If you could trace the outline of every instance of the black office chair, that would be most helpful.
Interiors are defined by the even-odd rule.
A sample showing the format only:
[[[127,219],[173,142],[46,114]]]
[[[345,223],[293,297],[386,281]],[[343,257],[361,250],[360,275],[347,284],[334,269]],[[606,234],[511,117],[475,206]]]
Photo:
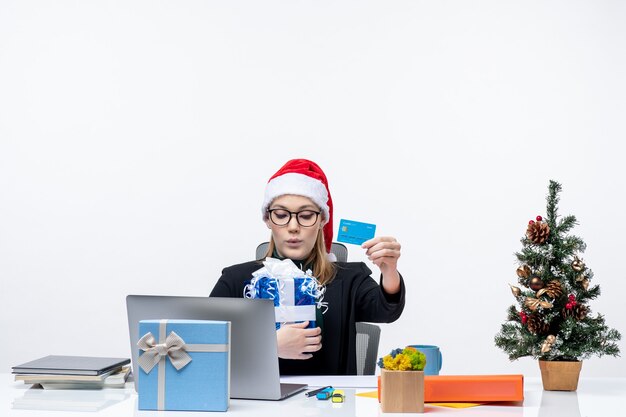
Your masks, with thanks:
[[[331,245],[331,251],[336,257],[338,262],[346,262],[348,253],[347,247],[343,243],[333,242]],[[269,245],[269,242],[263,242],[257,246],[256,251],[256,257],[255,259],[259,260],[264,258],[267,252],[267,249]]]
[[[367,323],[356,322],[356,345],[357,375],[375,375],[378,350],[381,330],[379,326]],[[346,262],[348,253],[347,247],[343,243],[333,242],[331,246],[331,251],[336,257],[338,262]],[[256,249],[256,259],[259,260],[264,258],[267,252],[269,242],[265,242],[258,245]]]
[[[356,322],[356,349],[357,375],[374,375],[376,370],[378,354],[378,348],[380,339],[381,329],[378,325],[362,322]]]

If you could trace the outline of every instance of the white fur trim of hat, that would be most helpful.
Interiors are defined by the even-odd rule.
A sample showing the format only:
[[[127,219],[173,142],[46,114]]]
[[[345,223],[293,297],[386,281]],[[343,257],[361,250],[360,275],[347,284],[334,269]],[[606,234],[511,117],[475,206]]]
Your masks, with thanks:
[[[271,179],[266,186],[264,198],[262,206],[262,215],[265,220],[267,217],[267,210],[274,199],[283,195],[297,195],[310,198],[322,211],[325,225],[329,219],[328,192],[325,185],[320,181],[307,175],[295,173],[287,173]]]

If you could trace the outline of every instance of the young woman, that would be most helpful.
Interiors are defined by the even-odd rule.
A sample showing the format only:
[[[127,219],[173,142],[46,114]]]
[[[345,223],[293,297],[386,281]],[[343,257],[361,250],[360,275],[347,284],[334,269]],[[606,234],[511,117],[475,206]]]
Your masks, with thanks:
[[[373,280],[369,269],[363,262],[335,262],[330,251],[333,233],[332,219],[333,207],[326,176],[319,166],[312,161],[298,159],[289,161],[271,177],[266,187],[262,211],[264,221],[271,232],[271,236],[267,256],[282,259],[289,258],[304,270],[311,269],[313,274],[326,289],[323,301],[328,303],[328,308],[324,314],[317,309],[316,328],[307,328],[308,322],[281,326],[277,333],[281,375],[351,375],[356,374],[356,337],[355,322],[393,322],[401,315],[405,301],[404,282],[397,270],[397,262],[400,255],[400,245],[393,237],[377,237],[366,242],[362,246],[369,258],[381,271],[380,285]],[[258,260],[224,268],[221,277],[211,292],[211,296],[226,297],[243,297],[245,283],[251,279],[252,273],[263,266]]]

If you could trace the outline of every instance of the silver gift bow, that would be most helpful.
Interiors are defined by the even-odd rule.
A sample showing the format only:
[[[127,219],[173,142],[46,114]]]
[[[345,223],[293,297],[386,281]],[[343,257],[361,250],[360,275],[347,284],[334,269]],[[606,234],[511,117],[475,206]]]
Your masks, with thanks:
[[[192,359],[186,352],[186,344],[182,338],[172,331],[167,337],[164,344],[158,344],[154,336],[149,332],[142,337],[137,344],[140,349],[144,351],[138,359],[138,364],[146,373],[150,373],[153,368],[158,364],[160,360],[166,356],[169,358],[173,366],[178,370],[184,368]]]

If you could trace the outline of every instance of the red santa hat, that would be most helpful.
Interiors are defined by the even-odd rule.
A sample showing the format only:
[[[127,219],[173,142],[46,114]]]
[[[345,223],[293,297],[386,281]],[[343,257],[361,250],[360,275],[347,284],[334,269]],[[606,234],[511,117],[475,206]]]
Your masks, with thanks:
[[[329,191],[327,178],[321,168],[314,162],[304,159],[294,159],[289,161],[283,166],[271,177],[266,186],[262,209],[264,219],[267,219],[267,210],[273,200],[280,196],[289,194],[304,196],[309,198],[322,210],[324,221],[323,233],[327,252],[330,253],[333,235],[333,226],[332,222],[333,214],[333,208],[332,199]]]

